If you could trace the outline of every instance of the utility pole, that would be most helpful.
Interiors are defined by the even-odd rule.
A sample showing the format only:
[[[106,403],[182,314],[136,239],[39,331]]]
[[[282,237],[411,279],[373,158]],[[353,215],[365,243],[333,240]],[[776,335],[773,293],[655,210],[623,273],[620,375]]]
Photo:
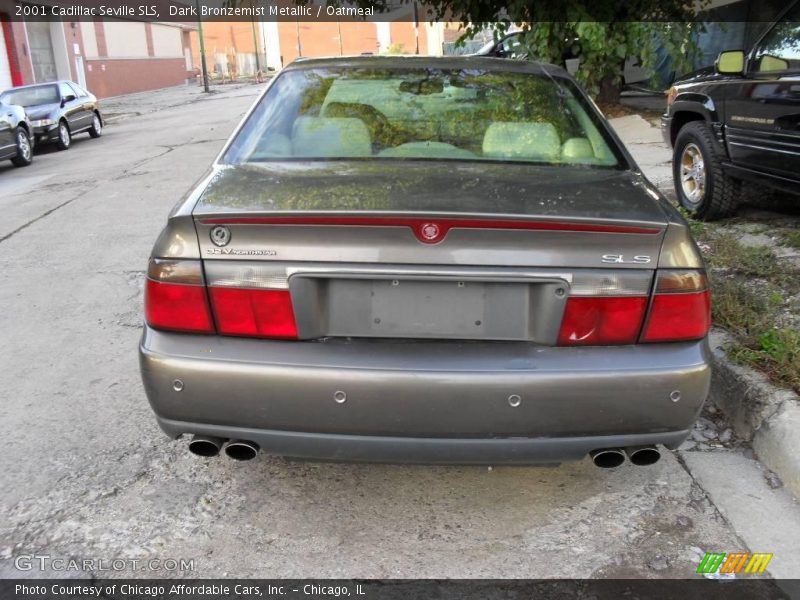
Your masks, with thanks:
[[[204,91],[206,93],[210,93],[209,82],[206,59],[205,52],[204,39],[201,16],[200,0],[195,0],[196,9],[197,11],[198,27],[199,43],[201,58],[201,73],[203,81]]]
[[[415,54],[419,55],[420,51],[419,46],[419,22],[418,9],[416,0],[413,3],[413,13],[415,36]]]

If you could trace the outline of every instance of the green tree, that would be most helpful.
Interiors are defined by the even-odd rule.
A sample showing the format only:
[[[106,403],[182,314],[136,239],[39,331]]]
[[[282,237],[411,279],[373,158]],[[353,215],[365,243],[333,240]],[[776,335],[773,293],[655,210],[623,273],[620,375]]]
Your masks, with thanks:
[[[696,12],[707,4],[707,0],[697,3],[685,0],[581,0],[560,3],[555,0],[509,0],[502,2],[483,0],[431,0],[425,3],[432,8],[432,19],[461,20],[464,32],[460,41],[469,39],[482,30],[493,28],[497,38],[515,24],[523,29],[522,43],[534,59],[563,65],[563,57],[580,51],[581,66],[575,77],[601,102],[618,102],[623,81],[624,62],[628,58],[637,58],[641,66],[653,68],[658,46],[664,46],[672,57],[677,70],[683,71],[696,47],[690,32],[698,25]]]

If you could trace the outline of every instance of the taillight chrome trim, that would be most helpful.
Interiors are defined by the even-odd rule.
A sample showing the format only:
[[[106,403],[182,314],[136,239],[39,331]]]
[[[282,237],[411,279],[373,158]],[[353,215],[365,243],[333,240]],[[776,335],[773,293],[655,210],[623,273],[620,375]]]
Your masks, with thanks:
[[[606,269],[575,269],[568,272],[557,269],[504,269],[495,271],[482,268],[456,268],[430,267],[423,269],[401,265],[377,268],[373,266],[343,264],[337,265],[221,260],[205,260],[205,278],[209,287],[232,287],[252,289],[289,289],[289,280],[293,276],[324,278],[350,278],[447,279],[460,278],[478,281],[503,281],[525,283],[534,283],[538,281],[560,279],[569,284],[569,296],[649,296],[654,271],[635,269],[618,270]]]

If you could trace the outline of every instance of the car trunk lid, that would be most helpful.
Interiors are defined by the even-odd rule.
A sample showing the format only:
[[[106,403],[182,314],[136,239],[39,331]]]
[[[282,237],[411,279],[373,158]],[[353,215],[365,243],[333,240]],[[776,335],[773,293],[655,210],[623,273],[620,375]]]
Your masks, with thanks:
[[[633,310],[643,311],[668,218],[640,175],[626,171],[505,164],[383,163],[350,161],[339,163],[276,163],[222,168],[213,175],[195,207],[194,216],[217,327],[223,334],[258,335],[257,310],[227,319],[221,307],[247,305],[285,316],[278,338],[362,337],[514,340],[556,345],[569,297],[598,294],[639,300]]]

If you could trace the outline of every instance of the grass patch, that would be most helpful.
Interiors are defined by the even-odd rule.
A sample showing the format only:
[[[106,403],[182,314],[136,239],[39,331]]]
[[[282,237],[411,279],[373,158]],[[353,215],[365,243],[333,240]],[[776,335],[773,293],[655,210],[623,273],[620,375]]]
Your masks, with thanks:
[[[778,284],[782,283],[787,274],[785,266],[777,257],[770,247],[762,246],[745,246],[739,243],[735,236],[729,233],[714,233],[710,235],[706,232],[706,242],[710,247],[706,257],[710,266],[723,269],[732,270],[746,277],[756,277],[763,278]]]
[[[779,326],[784,309],[784,297],[791,297],[792,291],[800,277],[786,262],[779,259],[770,247],[762,246],[747,246],[740,243],[735,235],[718,226],[687,219],[692,233],[699,243],[707,263],[712,287],[713,322],[731,333],[737,341],[727,350],[732,360],[764,372],[775,382],[800,392],[800,333],[792,328]],[[800,248],[800,231],[783,231],[779,234],[782,244]]]
[[[783,383],[800,392],[800,335],[797,331],[787,328],[769,330],[758,337],[756,347],[736,346],[729,351],[730,356],[737,362],[752,366],[765,372],[776,381]]]
[[[800,249],[800,231],[784,231],[780,233],[780,241],[782,245],[791,247],[796,249]]]
[[[736,336],[741,343],[753,347],[757,345],[758,337],[773,326],[778,308],[781,303],[780,295],[774,291],[766,295],[755,292],[748,288],[741,279],[734,277],[715,277],[712,273],[712,317],[715,324],[724,328]]]

